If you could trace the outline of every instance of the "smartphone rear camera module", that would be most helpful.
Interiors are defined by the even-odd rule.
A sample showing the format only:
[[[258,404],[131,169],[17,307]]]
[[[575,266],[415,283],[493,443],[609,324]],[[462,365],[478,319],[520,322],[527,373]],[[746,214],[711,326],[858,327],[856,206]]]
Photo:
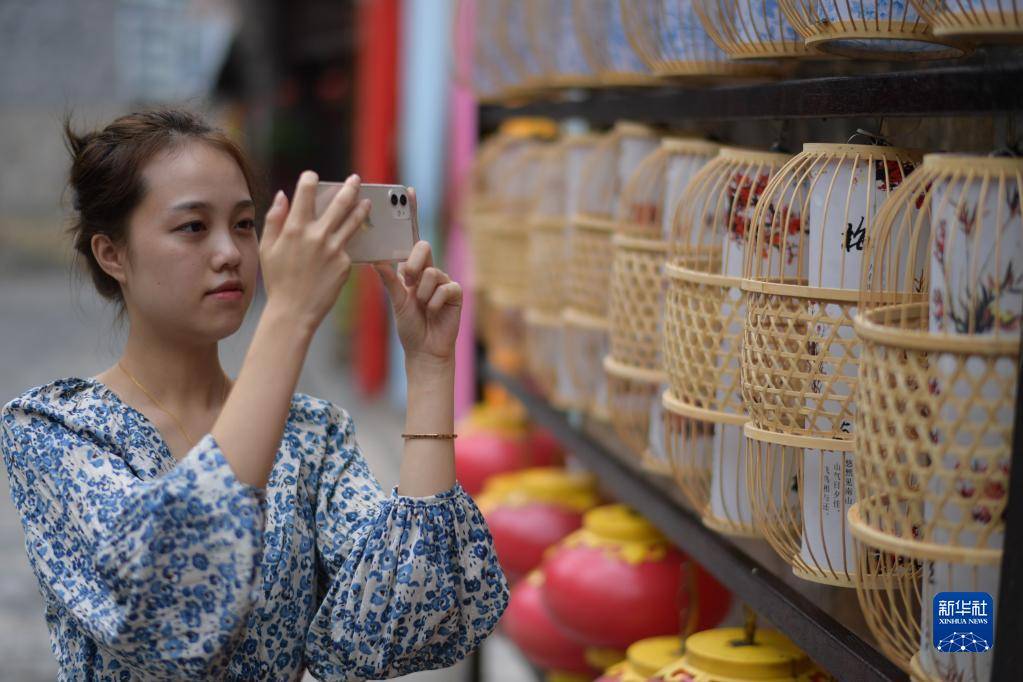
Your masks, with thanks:
[[[405,220],[410,218],[411,214],[407,196],[401,191],[395,189],[389,191],[389,199],[392,209],[392,214],[396,219]]]

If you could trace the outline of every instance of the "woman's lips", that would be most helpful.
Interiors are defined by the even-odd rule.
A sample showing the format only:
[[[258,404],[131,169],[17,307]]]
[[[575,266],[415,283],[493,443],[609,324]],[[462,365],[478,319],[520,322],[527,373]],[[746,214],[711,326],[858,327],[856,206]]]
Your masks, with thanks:
[[[219,300],[231,301],[240,300],[242,297],[243,291],[235,289],[209,293],[207,295]]]

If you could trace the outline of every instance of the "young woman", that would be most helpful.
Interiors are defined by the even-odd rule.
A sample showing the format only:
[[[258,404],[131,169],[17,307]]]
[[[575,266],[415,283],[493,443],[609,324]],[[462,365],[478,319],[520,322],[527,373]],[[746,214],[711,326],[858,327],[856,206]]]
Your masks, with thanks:
[[[290,203],[280,191],[257,226],[253,176],[243,155],[230,140],[187,111],[163,110],[122,116],[100,131],[78,136],[67,126],[75,213],[74,244],[100,294],[115,302],[130,324],[126,345],[118,363],[95,377],[65,377],[27,391],[3,407],[2,448],[31,563],[44,598],[48,629],[63,679],[295,680],[307,669],[320,680],[383,678],[451,665],[472,651],[494,628],[507,603],[508,589],[480,512],[453,477],[453,351],[459,324],[461,289],[432,262],[429,244],[421,241],[397,271],[385,264],[374,265],[388,292],[405,355],[408,401],[399,486],[385,495],[361,456],[352,419],[344,409],[294,390],[312,337],[351,273],[344,245],[369,210],[357,197],[360,179],[352,175],[321,218],[314,218],[315,173],[302,173]],[[239,329],[253,296],[260,265],[268,298],[238,377],[229,380],[219,364],[218,342]]]

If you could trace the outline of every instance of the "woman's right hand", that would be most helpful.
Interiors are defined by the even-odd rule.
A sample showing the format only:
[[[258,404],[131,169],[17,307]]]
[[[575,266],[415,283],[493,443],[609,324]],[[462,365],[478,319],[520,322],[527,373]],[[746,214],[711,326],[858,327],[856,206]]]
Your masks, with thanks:
[[[304,171],[299,178],[291,207],[283,192],[278,192],[267,214],[259,251],[268,308],[272,306],[297,317],[299,323],[309,325],[309,331],[315,331],[335,302],[350,273],[351,261],[345,247],[350,237],[366,218],[370,207],[369,199],[357,200],[361,181],[357,175],[350,176],[333,198],[321,217],[315,218],[315,199],[318,177],[313,171]]]

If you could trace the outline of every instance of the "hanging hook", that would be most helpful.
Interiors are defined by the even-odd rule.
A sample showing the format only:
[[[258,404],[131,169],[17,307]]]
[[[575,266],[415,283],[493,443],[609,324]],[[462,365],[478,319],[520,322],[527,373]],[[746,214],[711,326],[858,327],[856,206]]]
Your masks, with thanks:
[[[875,133],[862,128],[859,128],[848,138],[847,143],[851,143],[858,137],[862,137],[868,139],[870,144],[882,146],[890,146],[889,140],[879,132]],[[883,119],[879,122],[883,125]]]
[[[1016,157],[1023,156],[1016,130],[1016,121],[1014,113],[1010,112],[1006,117],[1003,137],[1004,145],[991,153],[990,156],[999,157]]]
[[[788,131],[789,123],[789,119],[782,119],[779,126],[777,135],[774,142],[768,150],[772,152],[783,153],[788,153],[788,149],[786,143],[786,135]]]

